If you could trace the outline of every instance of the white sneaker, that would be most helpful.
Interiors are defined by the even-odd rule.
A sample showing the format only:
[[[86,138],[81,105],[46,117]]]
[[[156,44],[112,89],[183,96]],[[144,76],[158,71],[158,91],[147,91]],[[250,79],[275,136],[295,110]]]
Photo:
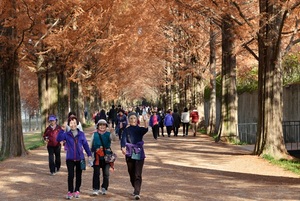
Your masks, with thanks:
[[[102,195],[106,195],[106,189],[104,188],[102,188]]]
[[[92,195],[96,196],[99,195],[99,190],[93,190]]]
[[[135,195],[134,198],[135,200],[139,200],[140,199],[140,195]]]

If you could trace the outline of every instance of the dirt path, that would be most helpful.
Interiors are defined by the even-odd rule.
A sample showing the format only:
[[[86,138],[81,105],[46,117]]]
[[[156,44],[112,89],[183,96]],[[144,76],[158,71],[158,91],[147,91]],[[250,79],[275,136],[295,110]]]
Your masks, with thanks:
[[[145,137],[145,148],[147,157],[145,162],[141,195],[141,200],[158,201],[165,200],[169,201],[200,200],[210,201],[219,200],[230,201],[251,200],[259,200],[266,201],[277,200],[284,201],[300,200],[300,181],[299,176],[272,165],[256,156],[249,155],[249,151],[240,147],[214,142],[208,137],[204,135],[193,137],[160,137],[156,142],[152,137],[152,133],[148,133]],[[31,151],[29,155],[25,157],[10,159],[0,163],[0,178],[1,200],[19,201],[24,200],[65,200],[65,195],[67,191],[67,174],[65,162],[65,154],[62,150],[62,169],[56,176],[50,176],[48,167],[46,146],[41,148]],[[113,142],[113,148],[119,157],[115,163],[116,170],[110,177],[110,185],[106,196],[90,197],[92,181],[92,168],[88,168],[83,174],[83,180],[81,188],[81,200],[101,200],[114,201],[133,200],[131,194],[133,190],[130,184],[125,162],[119,148],[119,141]]]

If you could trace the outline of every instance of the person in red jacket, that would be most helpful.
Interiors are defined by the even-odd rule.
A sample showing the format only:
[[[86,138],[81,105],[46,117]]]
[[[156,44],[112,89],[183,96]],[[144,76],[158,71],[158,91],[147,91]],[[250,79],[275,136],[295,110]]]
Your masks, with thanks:
[[[61,126],[57,125],[57,119],[55,115],[50,115],[48,121],[49,119],[49,125],[46,129],[43,135],[43,139],[47,142],[48,158],[49,163],[49,167],[51,175],[55,175],[56,172],[58,172],[61,166],[61,143],[56,140],[58,134],[61,129]]]
[[[190,114],[191,121],[193,133],[195,137],[196,136],[198,124],[199,119],[199,115],[196,107]]]

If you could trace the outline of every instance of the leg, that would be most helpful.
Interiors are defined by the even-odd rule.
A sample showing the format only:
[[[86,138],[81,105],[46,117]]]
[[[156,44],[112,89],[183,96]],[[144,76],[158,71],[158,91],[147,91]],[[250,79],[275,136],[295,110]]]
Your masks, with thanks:
[[[76,179],[75,192],[78,191],[80,192],[80,188],[82,180],[82,171],[80,165],[80,161],[76,161],[75,163],[76,169]]]
[[[74,177],[74,172],[75,162],[70,160],[67,160],[66,163],[68,171],[68,191],[72,193],[73,193],[74,189],[74,183],[73,185]]]
[[[139,195],[140,193],[142,181],[142,173],[144,162],[144,160],[137,160],[139,161],[135,161],[135,174],[134,189],[134,193],[135,195]]]
[[[136,187],[134,186],[135,178],[135,160],[132,159],[128,157],[126,157],[126,161],[129,175],[130,176],[130,180],[132,187]]]
[[[100,188],[100,165],[94,165],[93,168],[93,183],[92,187],[93,185],[93,190],[99,190]]]
[[[56,171],[58,172],[61,166],[61,146],[56,146],[55,149],[55,163]]]
[[[110,177],[109,169],[110,167],[109,163],[104,162],[106,161],[101,161],[102,165],[101,163],[102,170],[103,180],[101,187],[105,189],[106,190],[108,190],[109,182],[109,175]]]
[[[49,146],[47,146],[48,153],[48,157],[49,165],[50,173],[55,173],[55,168],[54,155],[55,147]]]

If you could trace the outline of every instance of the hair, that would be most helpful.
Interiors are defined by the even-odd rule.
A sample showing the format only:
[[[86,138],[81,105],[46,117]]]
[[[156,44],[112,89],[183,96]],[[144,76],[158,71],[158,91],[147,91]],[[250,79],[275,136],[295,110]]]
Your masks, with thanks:
[[[71,111],[70,113],[69,111],[68,118],[72,115],[76,116],[76,113]]]
[[[178,109],[176,107],[174,110],[174,113],[178,112]]]
[[[70,125],[70,121],[76,120],[77,126],[79,123],[79,122],[77,118],[78,117],[73,116],[71,117],[69,117],[68,120],[68,127]]]
[[[188,112],[188,108],[186,106],[184,109],[184,112]]]

